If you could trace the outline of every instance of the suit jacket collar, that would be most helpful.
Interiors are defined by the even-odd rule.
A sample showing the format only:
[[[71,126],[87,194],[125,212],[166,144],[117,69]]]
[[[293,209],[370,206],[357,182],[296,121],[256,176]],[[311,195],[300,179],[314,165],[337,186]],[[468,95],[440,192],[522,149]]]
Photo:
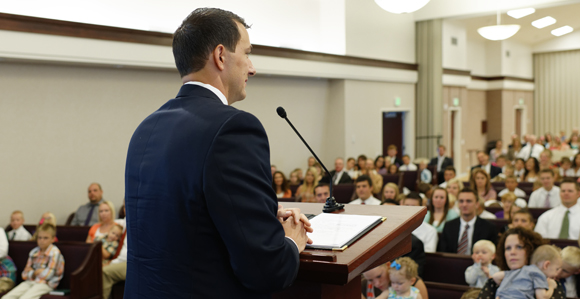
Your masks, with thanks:
[[[185,85],[182,85],[175,99],[179,98],[190,97],[201,97],[210,98],[222,103],[218,96],[214,93],[208,89],[198,85],[187,84],[183,84]]]

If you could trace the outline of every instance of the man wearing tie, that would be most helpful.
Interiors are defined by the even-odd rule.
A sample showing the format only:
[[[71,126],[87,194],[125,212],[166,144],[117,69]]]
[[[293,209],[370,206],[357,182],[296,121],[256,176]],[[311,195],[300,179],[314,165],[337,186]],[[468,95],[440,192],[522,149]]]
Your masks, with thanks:
[[[497,243],[497,230],[495,225],[479,217],[476,213],[478,205],[478,196],[474,190],[468,188],[464,188],[459,192],[457,200],[461,215],[457,218],[446,223],[440,238],[437,251],[470,255],[472,254],[472,246],[478,241],[484,239]]]
[[[444,172],[449,166],[453,166],[453,160],[449,157],[445,156],[446,150],[445,146],[443,145],[439,145],[438,148],[438,153],[437,157],[432,158],[429,163],[429,166],[434,166],[438,167],[436,168],[438,180],[440,184],[447,180],[443,180],[444,176]]]
[[[540,182],[542,183],[542,187],[534,191],[530,196],[528,206],[530,208],[552,208],[560,205],[560,189],[558,186],[554,186],[554,172],[550,169],[542,169],[539,174]]]
[[[572,179],[567,178],[560,184],[560,192],[561,204],[543,213],[539,218],[536,225],[535,231],[545,238],[554,239],[567,239],[578,240],[580,233],[580,207],[578,204],[578,198],[580,194],[580,186]]]
[[[7,234],[9,241],[29,241],[32,237],[30,233],[24,228],[24,214],[18,210],[13,212],[11,216],[10,227],[12,228]]]
[[[330,178],[327,175],[321,180],[322,182],[329,183],[330,180],[331,177],[333,185],[346,184],[352,184],[352,179],[349,175],[349,174],[344,171],[344,160],[341,158],[337,158],[335,161],[335,170],[331,171],[330,172]]]
[[[475,168],[481,168],[490,175],[491,180],[492,179],[494,178],[502,172],[501,168],[497,167],[493,165],[489,162],[489,155],[482,151],[477,152],[477,157],[480,164],[473,167],[471,169],[472,173]]]
[[[102,196],[103,192],[100,184],[96,183],[92,183],[88,189],[88,194],[89,202],[79,207],[76,212],[71,223],[72,226],[91,226],[99,222],[98,209],[99,204],[104,203]]]
[[[229,105],[246,98],[246,83],[256,72],[249,57],[252,47],[244,20],[231,12],[213,8],[200,8],[192,12],[183,22],[173,35],[173,54],[183,84],[176,98],[170,100],[144,120],[137,128],[130,140],[126,164],[125,185],[127,220],[127,267],[124,299],[183,298],[270,298],[271,293],[282,290],[292,284],[298,272],[300,255],[309,240],[306,233],[312,231],[307,218],[297,209],[284,210],[278,205],[275,192],[271,186],[272,180],[268,139],[262,124],[254,115],[237,109]]]

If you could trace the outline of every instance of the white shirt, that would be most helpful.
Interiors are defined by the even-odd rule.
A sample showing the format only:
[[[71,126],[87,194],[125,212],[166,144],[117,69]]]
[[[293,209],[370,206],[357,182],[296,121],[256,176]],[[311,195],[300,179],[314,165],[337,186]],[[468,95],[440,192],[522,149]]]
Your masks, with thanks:
[[[0,260],[6,257],[8,253],[8,249],[9,245],[7,237],[4,229],[0,227]]]
[[[381,205],[381,201],[373,196],[372,195],[364,201],[365,205]],[[360,205],[363,201],[363,200],[359,198],[350,202],[349,204],[356,204]]]
[[[525,197],[527,194],[522,190],[518,188],[515,188],[514,192],[513,192],[516,196],[517,197]],[[509,189],[506,188],[499,192],[498,197],[500,197],[510,192]]]
[[[21,241],[28,241],[31,239],[32,235],[25,229],[23,225],[18,228],[19,229],[13,230],[7,233],[8,239],[8,240]]]
[[[204,87],[207,89],[208,89],[218,96],[218,97],[225,106],[229,105],[227,100],[225,96],[220,90],[211,85],[207,84],[197,81],[190,81],[183,84],[185,84],[196,85]]]
[[[437,245],[438,241],[438,234],[436,229],[431,225],[426,222],[422,222],[420,226],[411,233],[423,242],[425,252],[436,252]]]
[[[482,165],[481,167],[486,173],[490,174],[491,167],[491,163],[486,164],[488,165]]]
[[[578,240],[580,233],[580,205],[577,204],[568,209],[564,206],[560,205],[545,212],[539,217],[535,230],[538,233],[545,238],[558,239],[566,211],[570,212],[568,216],[569,222],[569,235],[568,239]]]
[[[404,164],[401,166],[399,168],[400,171],[415,171],[417,170],[417,166],[414,164],[411,163],[407,165]]]
[[[576,288],[576,280],[574,274],[566,279],[564,284],[566,291],[566,297],[569,298],[573,298],[577,297]]]
[[[444,170],[442,169],[441,168],[443,161],[444,163],[445,156],[437,156],[438,161],[437,162],[437,171],[440,172]]]
[[[573,168],[569,168],[571,169],[566,170],[565,175],[567,177],[580,177],[580,168],[576,173]],[[562,168],[559,169],[560,176],[564,177],[564,172]]]
[[[465,222],[463,218],[459,216],[460,220],[460,229],[458,239],[458,246],[459,244],[462,236],[465,229],[466,224],[468,224],[469,228],[467,232],[468,242],[467,251],[467,255],[471,255],[472,253],[471,249],[472,247],[472,242],[474,229],[474,225],[477,218],[477,216],[476,216],[468,222]]]
[[[438,187],[445,188],[447,187],[447,181],[444,182],[438,185],[440,186]]]
[[[546,148],[539,144],[534,144],[533,149],[529,143],[524,147],[523,147],[519,153],[518,153],[517,157],[526,160],[530,157],[535,157],[533,158],[539,159],[541,152],[545,150],[545,149]],[[530,156],[530,152],[531,150],[531,154]]]
[[[560,193],[560,188],[554,185],[549,192],[543,187],[542,187],[535,191],[531,194],[529,199],[528,206],[530,208],[544,208],[547,195],[550,194],[550,208],[555,207],[561,204]]]
[[[525,169],[523,168],[520,170],[519,171],[514,169],[514,175],[517,179],[518,182],[520,182],[520,178],[525,174]]]
[[[338,185],[341,178],[344,173],[344,170],[341,171],[336,173],[335,174],[335,179],[333,183],[333,185]]]

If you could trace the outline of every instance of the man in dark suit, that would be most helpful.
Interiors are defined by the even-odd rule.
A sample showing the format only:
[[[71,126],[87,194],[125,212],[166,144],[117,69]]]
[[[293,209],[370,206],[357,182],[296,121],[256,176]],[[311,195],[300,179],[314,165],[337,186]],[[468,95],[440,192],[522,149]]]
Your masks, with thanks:
[[[477,216],[476,212],[478,204],[478,198],[477,193],[473,190],[465,187],[458,195],[458,203],[460,211],[460,217],[450,221],[446,222],[441,237],[440,237],[437,251],[442,252],[456,253],[470,255],[472,254],[472,246],[478,241],[484,239],[497,243],[497,230],[495,225]]]
[[[269,293],[281,290],[293,283],[298,271],[300,254],[308,240],[306,232],[311,230],[307,218],[297,210],[279,209],[271,182],[269,147],[265,130],[256,117],[228,105],[244,99],[246,81],[256,72],[248,56],[252,48],[244,20],[230,12],[209,8],[196,9],[188,16],[174,34],[173,51],[177,67],[184,83],[175,99],[169,101],[143,121],[136,130],[129,145],[126,167],[126,192],[128,239],[128,253],[125,298],[270,298]]]
[[[393,144],[392,144],[388,146],[387,151],[387,156],[384,157],[385,160],[389,160],[390,164],[396,164],[398,167],[403,165],[403,160],[397,157],[398,149],[397,151],[397,146]]]
[[[344,160],[341,158],[337,158],[335,161],[335,170],[330,171],[330,177],[327,175],[324,176],[321,181],[328,184],[329,183],[331,178],[332,178],[333,185],[344,184],[352,184],[353,182],[352,178],[344,171]]]
[[[445,156],[446,151],[446,147],[443,145],[439,145],[438,148],[438,155],[430,160],[429,164],[427,165],[431,166],[435,166],[437,171],[438,183],[440,184],[444,182],[444,172],[447,167],[452,166],[453,166],[453,160],[449,157]]]
[[[477,154],[479,165],[477,165],[471,168],[471,172],[472,171],[476,168],[481,168],[489,174],[491,179],[495,178],[495,177],[501,173],[502,173],[502,169],[493,165],[489,162],[489,155],[483,151],[479,151]]]

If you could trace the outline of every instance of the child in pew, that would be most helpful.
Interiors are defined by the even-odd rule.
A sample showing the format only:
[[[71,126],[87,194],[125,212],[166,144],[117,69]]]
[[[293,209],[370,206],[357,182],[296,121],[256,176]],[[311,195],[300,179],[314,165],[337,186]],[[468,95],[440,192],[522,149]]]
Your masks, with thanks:
[[[472,287],[481,288],[485,285],[485,282],[501,269],[491,263],[495,256],[495,245],[491,241],[485,240],[480,240],[474,244],[472,257],[474,264],[466,269],[465,274],[465,279],[468,285]]]
[[[391,284],[388,292],[384,292],[375,299],[422,299],[419,290],[413,286],[412,286],[416,281],[418,273],[417,272],[418,266],[415,261],[408,257],[403,257],[392,262],[389,271],[389,276]]]
[[[562,265],[561,270],[558,276],[559,281],[563,285],[566,292],[566,297],[571,298],[576,298],[580,296],[580,288],[578,288],[578,285],[580,277],[580,248],[575,246],[569,246],[564,248],[561,252],[562,260]]]
[[[573,169],[571,169],[572,165],[572,164],[571,160],[567,157],[562,157],[560,164],[559,172],[560,178],[569,177],[574,177],[575,175],[575,173]]]
[[[10,221],[10,225],[12,230],[7,233],[8,240],[13,241],[26,241],[30,240],[32,236],[23,226],[24,222],[24,216],[22,211],[16,210],[11,214]]]
[[[115,254],[119,245],[119,240],[123,233],[123,228],[120,224],[115,224],[108,233],[103,236],[95,238],[95,242],[100,240],[102,243],[102,249],[103,267],[109,264],[112,258]]]
[[[522,198],[526,196],[526,193],[518,187],[518,183],[516,177],[512,175],[507,175],[505,181],[505,189],[501,190],[498,194],[499,198],[505,194],[510,192],[515,194],[516,196],[517,197]]]
[[[516,270],[506,271],[499,272],[493,275],[494,281],[500,285],[496,293],[496,298],[524,299],[529,298],[544,299],[551,298],[557,285],[555,281],[562,264],[559,248],[552,245],[542,245],[535,250],[531,258],[530,264]],[[506,255],[513,259],[522,258],[525,254],[523,249],[511,248],[506,248]]]
[[[37,229],[37,242],[38,246],[31,251],[26,265],[22,273],[23,282],[6,294],[2,299],[10,299],[25,298],[36,299],[56,288],[63,277],[64,271],[64,258],[57,246],[53,244],[56,233],[56,227],[50,223],[44,223]]]
[[[511,207],[513,211],[515,206],[517,210],[517,211],[511,213],[511,222],[508,226],[510,227],[508,228],[518,227],[522,227],[533,231],[535,227],[535,221],[532,214],[531,214],[527,208],[521,209],[515,205]]]

